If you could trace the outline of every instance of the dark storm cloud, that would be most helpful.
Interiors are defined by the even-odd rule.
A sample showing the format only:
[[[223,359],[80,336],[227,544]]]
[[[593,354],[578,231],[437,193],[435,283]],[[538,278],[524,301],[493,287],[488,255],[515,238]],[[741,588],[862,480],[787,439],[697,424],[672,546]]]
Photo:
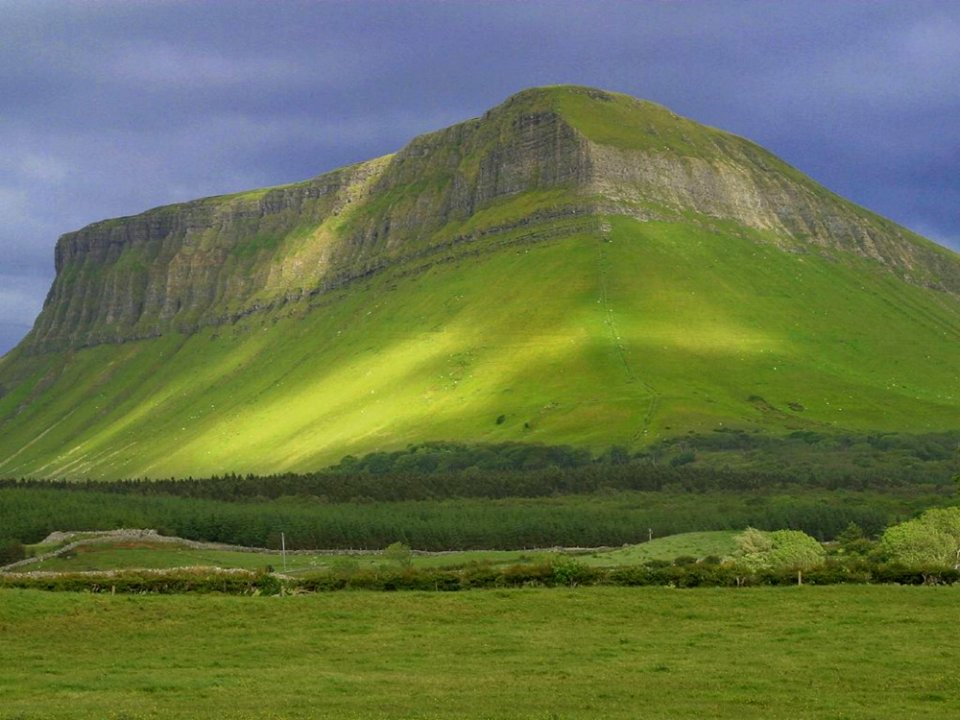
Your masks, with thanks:
[[[416,134],[477,115],[519,89],[535,85],[570,82],[605,87],[658,101],[687,116],[753,138],[839,193],[960,250],[958,149],[960,98],[960,6],[946,3],[710,2],[404,2],[25,2],[0,2],[0,288],[0,352],[34,319],[52,277],[52,245],[59,234],[99,218],[134,213],[158,204],[305,178],[335,167],[396,150]]]

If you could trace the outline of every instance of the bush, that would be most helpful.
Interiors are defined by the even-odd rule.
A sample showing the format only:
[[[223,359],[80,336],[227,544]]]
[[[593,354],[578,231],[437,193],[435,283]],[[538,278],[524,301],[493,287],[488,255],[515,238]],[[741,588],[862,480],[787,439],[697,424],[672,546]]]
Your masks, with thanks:
[[[267,595],[276,595],[281,594],[284,588],[282,581],[274,575],[266,572],[263,572],[258,574],[254,583],[260,594]]]
[[[819,585],[852,584],[866,584],[872,579],[869,571],[856,566],[850,566],[838,563],[828,563],[826,565],[803,572],[803,580],[804,584]]]
[[[463,589],[476,588],[488,588],[496,586],[501,576],[500,571],[496,569],[488,562],[471,564],[462,569],[459,574],[460,584]]]
[[[412,551],[409,545],[399,542],[394,542],[383,550],[382,555],[385,559],[396,563],[402,567],[409,567],[412,562]]]
[[[662,559],[656,558],[645,561],[644,565],[648,568],[653,569],[657,569],[667,567],[671,565],[669,561]]]
[[[0,566],[4,566],[16,562],[25,558],[26,554],[24,546],[19,540],[13,539],[0,539]]]
[[[892,583],[904,585],[929,585],[952,584],[960,582],[960,573],[957,569],[938,566],[919,567],[915,566],[907,566],[897,563],[877,565],[872,575],[873,583]]]
[[[625,566],[616,568],[610,571],[608,578],[611,584],[619,586],[647,586],[655,584],[653,580],[653,569],[648,564],[641,566]]]
[[[572,586],[586,584],[592,584],[599,574],[598,572],[570,558],[560,556],[552,562],[553,574],[553,584],[560,585]]]

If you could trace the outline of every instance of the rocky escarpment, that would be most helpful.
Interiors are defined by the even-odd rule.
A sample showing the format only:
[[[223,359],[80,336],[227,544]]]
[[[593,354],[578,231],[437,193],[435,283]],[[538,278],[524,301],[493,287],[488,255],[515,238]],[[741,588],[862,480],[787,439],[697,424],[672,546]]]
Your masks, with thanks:
[[[255,310],[343,284],[406,257],[421,255],[433,245],[448,245],[455,232],[434,237],[439,229],[470,217],[477,209],[526,190],[574,186],[587,178],[585,141],[553,112],[524,112],[521,103],[507,103],[483,118],[415,139],[401,152],[288,186],[158,208],[136,216],[99,222],[59,238],[56,251],[57,277],[26,345],[31,352],[46,351],[154,336],[169,330],[190,331],[202,325],[224,322]]]
[[[767,232],[769,239],[795,250],[846,250],[882,264],[908,281],[960,294],[960,274],[951,254],[895,224],[848,202],[802,176],[765,151],[737,137],[717,135],[724,152],[708,157],[664,152],[640,152],[591,142],[589,148],[592,192],[606,199],[604,207],[608,212],[649,217],[652,210],[662,216],[698,214],[733,221],[745,227]]]
[[[247,194],[207,199],[152,210],[137,216],[100,222],[61,237],[56,248],[57,276],[28,342],[34,350],[74,347],[155,335],[172,328],[188,330],[205,322],[213,322],[263,302],[299,292],[324,273],[327,244],[318,230],[352,203],[361,201],[370,179],[383,170],[383,159],[340,170],[304,183]],[[294,246],[297,237],[314,233],[316,242]],[[283,258],[274,257],[283,245],[289,246]]]
[[[770,241],[798,250],[854,252],[883,265],[912,282],[960,294],[960,267],[954,255],[834,195],[750,142],[678,117],[658,105],[592,89],[567,87],[521,92],[480,118],[420,137],[395,154],[288,186],[158,208],[137,216],[101,222],[61,237],[56,248],[57,277],[24,350],[42,352],[155,336],[171,330],[186,332],[343,285],[377,270],[525,223],[534,238],[537,224],[556,216],[603,213],[695,222],[718,218],[761,231]],[[548,201],[531,203],[525,218],[512,222],[489,211],[512,198],[553,192]]]

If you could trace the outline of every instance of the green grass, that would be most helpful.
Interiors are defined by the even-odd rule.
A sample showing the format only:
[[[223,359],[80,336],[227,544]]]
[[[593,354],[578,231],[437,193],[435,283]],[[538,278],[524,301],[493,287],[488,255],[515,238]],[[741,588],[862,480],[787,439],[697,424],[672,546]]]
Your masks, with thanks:
[[[0,718],[355,718],[821,718],[951,717],[959,713],[960,646],[940,640],[954,623],[958,588],[840,587],[682,591],[659,588],[533,589],[458,593],[344,593],[280,598],[99,596],[23,591],[0,591]]]
[[[610,566],[639,564],[649,560],[662,560],[671,561],[679,557],[692,557],[700,559],[710,556],[722,558],[732,555],[736,548],[733,538],[740,531],[705,531],[685,533],[654,539],[646,543],[631,545],[618,549],[592,553],[578,558],[580,562],[593,566]]]
[[[960,333],[960,301],[903,282],[851,256],[840,263],[817,255],[791,255],[768,245],[679,224],[643,223],[613,216],[608,243],[586,233],[536,245],[509,247],[478,258],[437,265],[413,277],[383,276],[325,300],[322,309],[293,308],[196,334],[84,349],[69,356],[60,378],[19,414],[0,439],[0,473],[105,477],[190,475],[315,469],[340,457],[430,439],[571,443],[599,450],[614,443],[636,448],[659,438],[730,427],[779,433],[797,429],[934,431],[954,426],[960,397],[957,344]],[[20,409],[21,393],[0,397],[0,415]]]
[[[163,569],[183,567],[214,567],[256,570],[271,566],[277,571],[283,571],[283,558],[280,550],[257,553],[226,550],[200,549],[162,543],[120,541],[116,543],[99,543],[82,546],[62,556],[44,560],[23,569],[29,571],[66,572],[130,569]],[[477,562],[498,565],[540,561],[552,557],[553,553],[534,551],[502,551],[489,550],[438,553],[429,555],[415,554],[410,558],[414,567],[454,568]],[[286,559],[287,572],[293,574],[307,571],[328,570],[342,567],[346,563],[358,569],[370,569],[397,565],[376,553],[338,554],[322,553],[314,554],[288,553]]]
[[[632,150],[657,151],[666,150],[688,156],[709,157],[718,155],[718,139],[736,139],[732,135],[679,116],[662,105],[621,94],[568,86],[546,90],[544,100],[552,105],[571,125],[593,141],[601,144]]]
[[[155,569],[202,566],[258,570],[269,565],[278,571],[283,569],[284,560],[279,550],[259,553],[212,549],[197,549],[177,544],[151,542],[147,540],[118,540],[111,542],[97,542],[83,545],[60,556],[43,560],[22,569],[27,571],[68,572],[150,568]],[[669,560],[682,556],[701,558],[708,556],[726,557],[734,551],[733,531],[713,531],[682,534],[655,539],[651,542],[614,549],[597,550],[590,552],[570,551],[570,555],[585,565],[606,567],[637,564],[650,559]],[[558,552],[523,550],[480,550],[472,551],[413,554],[410,561],[414,567],[431,568],[459,568],[472,563],[499,565],[546,561],[557,556]],[[288,553],[286,557],[286,571],[291,574],[340,568],[346,563],[358,569],[395,565],[377,553],[340,554],[320,553]],[[51,548],[34,544],[27,548],[29,554],[36,555]]]
[[[261,554],[230,551],[192,549],[188,547],[138,541],[84,545],[61,556],[40,561],[23,569],[32,571],[64,572],[151,568],[156,569],[202,566],[249,569],[254,570],[273,565],[280,570],[280,553]],[[303,556],[291,556],[288,565],[291,569],[310,565]]]

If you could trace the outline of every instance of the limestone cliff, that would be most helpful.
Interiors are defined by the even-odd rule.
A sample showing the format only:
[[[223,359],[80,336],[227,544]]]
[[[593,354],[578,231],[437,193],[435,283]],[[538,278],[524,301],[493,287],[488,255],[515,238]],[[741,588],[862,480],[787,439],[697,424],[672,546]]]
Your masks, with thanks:
[[[137,216],[100,222],[61,237],[56,248],[57,276],[29,340],[38,348],[56,349],[67,345],[80,346],[156,335],[170,328],[188,331],[200,323],[221,322],[270,301],[297,294],[320,281],[329,263],[329,233],[323,233],[324,225],[351,203],[360,201],[370,180],[383,170],[384,159],[357,165],[296,185],[157,208]],[[282,246],[288,250],[281,258],[278,251]]]
[[[643,219],[723,220],[764,233],[763,237],[792,251],[848,251],[867,257],[909,281],[960,294],[960,265],[953,254],[837,197],[752,143],[676,116],[660,106],[597,90],[565,87],[521,92],[480,118],[417,138],[397,154],[363,163],[296,184],[158,208],[136,216],[99,222],[61,237],[56,247],[56,279],[24,350],[34,353],[156,336],[171,330],[187,332],[338,287],[397,262],[511,227],[511,221],[500,218],[465,229],[461,225],[505,199],[533,191],[557,191],[552,200],[521,221],[532,227],[553,215],[623,214]]]

